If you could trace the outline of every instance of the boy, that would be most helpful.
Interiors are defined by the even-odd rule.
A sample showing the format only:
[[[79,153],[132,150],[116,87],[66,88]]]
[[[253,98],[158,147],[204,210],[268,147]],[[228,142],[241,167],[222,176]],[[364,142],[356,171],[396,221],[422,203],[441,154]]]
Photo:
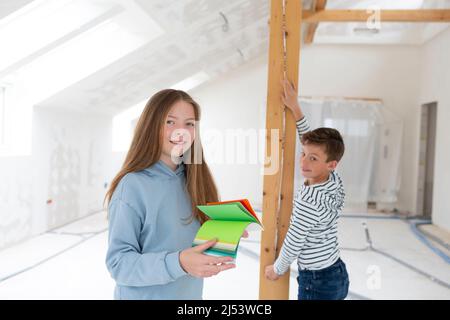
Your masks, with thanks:
[[[302,174],[305,178],[305,182],[297,193],[293,205],[293,211],[289,228],[279,255],[274,264],[266,267],[264,276],[271,280],[276,280],[287,271],[294,260],[298,260],[299,275],[297,279],[299,285],[298,300],[342,300],[348,295],[349,279],[345,264],[340,258],[337,236],[337,220],[342,209],[345,195],[341,179],[334,170],[344,153],[344,142],[339,132],[331,128],[319,128],[310,132],[308,123],[297,101],[297,95],[293,87],[288,81],[284,81],[284,94],[282,98],[283,102],[291,111],[296,119],[297,129],[303,148],[300,161]]]

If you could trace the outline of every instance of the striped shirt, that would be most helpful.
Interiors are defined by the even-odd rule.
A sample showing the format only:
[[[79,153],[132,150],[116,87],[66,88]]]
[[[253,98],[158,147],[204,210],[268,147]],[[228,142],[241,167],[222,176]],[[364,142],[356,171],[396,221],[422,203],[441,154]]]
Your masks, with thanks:
[[[278,275],[282,275],[287,271],[294,260],[297,259],[299,270],[320,270],[332,265],[340,256],[338,244],[337,229],[337,222],[340,212],[343,207],[345,195],[342,182],[340,178],[336,172],[332,171],[327,181],[320,184],[309,185],[303,184],[297,192],[293,202],[293,210],[289,228],[279,255],[274,264],[274,270]],[[296,125],[299,137],[310,130],[307,120],[304,116],[301,120],[297,121]]]

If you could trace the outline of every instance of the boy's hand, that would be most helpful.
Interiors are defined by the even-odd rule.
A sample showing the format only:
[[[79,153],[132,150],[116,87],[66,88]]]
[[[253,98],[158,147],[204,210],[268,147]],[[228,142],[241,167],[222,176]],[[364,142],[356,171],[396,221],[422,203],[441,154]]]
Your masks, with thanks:
[[[249,236],[249,234],[247,230],[244,230],[243,235],[242,233],[242,238],[248,238]]]
[[[285,78],[282,82],[283,88],[282,97],[282,101],[286,107],[290,109],[296,121],[297,121],[303,118],[303,113],[298,103],[297,97],[297,93],[295,89],[291,83],[286,79]]]
[[[280,276],[279,275],[275,273],[273,265],[270,265],[265,268],[265,277],[270,280],[274,281],[278,280]]]

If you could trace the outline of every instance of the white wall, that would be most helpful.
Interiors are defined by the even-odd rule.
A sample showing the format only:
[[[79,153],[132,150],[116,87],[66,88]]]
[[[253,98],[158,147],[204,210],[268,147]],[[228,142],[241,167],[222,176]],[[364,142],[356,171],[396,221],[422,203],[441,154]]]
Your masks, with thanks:
[[[32,150],[31,156],[17,157],[0,157],[0,248],[14,244],[30,236],[35,235],[64,224],[102,208],[102,201],[105,193],[104,184],[110,178],[111,132],[111,117],[85,115],[50,109],[35,108],[33,115],[33,127]],[[51,204],[46,204],[49,199],[53,200]]]
[[[418,128],[419,114],[411,112],[417,105],[419,84],[417,80],[420,70],[420,48],[412,46],[350,46],[315,46],[303,47],[300,71],[300,94],[307,95],[319,95],[381,98],[385,107],[390,109],[403,120],[403,140],[401,148],[401,184],[396,207],[400,210],[415,213],[418,157],[418,141],[419,133]]]
[[[300,95],[367,97],[379,98],[404,121],[404,139],[402,145],[402,179],[397,208],[415,213],[417,175],[419,113],[410,111],[418,109],[419,76],[421,55],[419,47],[409,46],[355,46],[314,45],[303,47],[301,53],[299,89]],[[201,104],[203,112],[203,127],[207,129],[244,128],[258,128],[265,127],[265,109],[267,78],[267,57],[262,57],[217,80],[206,84],[192,91],[192,95]],[[211,164],[212,168],[221,192],[222,198],[229,199],[240,197],[248,197],[258,205],[262,203],[262,177],[259,171],[261,165],[217,165]],[[214,144],[204,143],[205,148],[215,148]]]
[[[202,107],[201,133],[205,152],[206,160],[212,171],[222,200],[230,200],[244,198],[248,198],[255,207],[260,207],[262,200],[262,176],[260,172],[260,162],[257,155],[254,162],[255,153],[250,147],[251,136],[256,137],[258,144],[256,152],[264,152],[264,141],[259,138],[259,130],[265,126],[266,77],[267,79],[266,59],[261,57],[228,74],[216,81],[212,81],[190,92],[192,96]],[[230,147],[226,147],[222,157],[219,153],[225,149],[220,146],[220,139],[207,138],[216,130],[220,131],[224,148],[228,140]],[[245,139],[239,138],[240,143],[233,134],[238,134],[237,130],[246,130],[248,134]],[[213,153],[215,158],[208,157],[208,153]],[[247,146],[251,150],[244,151]],[[238,163],[243,155],[242,163]],[[246,145],[238,145],[242,142]],[[228,129],[230,134],[226,135]],[[253,160],[253,164],[248,163]]]
[[[432,222],[450,232],[450,202],[449,198],[450,182],[450,172],[449,168],[450,160],[450,127],[448,124],[450,118],[450,28],[430,41],[423,47],[421,52],[422,68],[420,76],[420,102],[414,110],[414,113],[419,113],[421,104],[437,101],[437,119],[436,146],[434,176]]]

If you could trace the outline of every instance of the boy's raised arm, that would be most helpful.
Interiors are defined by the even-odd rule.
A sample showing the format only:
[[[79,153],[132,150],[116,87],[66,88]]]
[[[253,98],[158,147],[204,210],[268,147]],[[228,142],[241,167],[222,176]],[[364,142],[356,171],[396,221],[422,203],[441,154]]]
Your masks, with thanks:
[[[293,86],[286,78],[283,82],[283,87],[282,100],[284,104],[292,113],[296,122],[296,127],[300,140],[302,135],[310,130],[308,122],[304,115],[298,102],[297,96],[297,92]]]
[[[296,122],[300,120],[304,117],[304,115],[298,102],[297,95],[297,91],[290,82],[286,79],[284,79],[283,82],[283,86],[282,101],[287,108],[290,109],[293,114],[294,118]]]

